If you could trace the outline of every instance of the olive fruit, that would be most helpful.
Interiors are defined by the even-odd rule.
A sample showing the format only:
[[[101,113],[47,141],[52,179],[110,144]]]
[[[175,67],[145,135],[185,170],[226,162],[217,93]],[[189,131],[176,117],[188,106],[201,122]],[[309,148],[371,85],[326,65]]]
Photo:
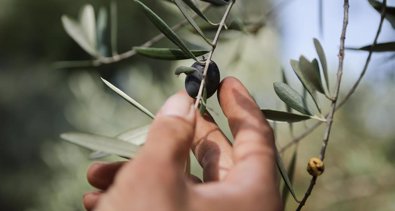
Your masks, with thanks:
[[[195,98],[198,94],[201,82],[203,77],[203,73],[205,65],[205,61],[199,61],[201,62],[196,62],[191,66],[197,70],[189,74],[187,74],[185,81],[185,88],[188,94],[193,98]],[[211,61],[208,68],[206,77],[206,81],[205,85],[207,93],[207,98],[211,97],[216,91],[219,85],[220,81],[220,73],[218,67],[215,62]]]

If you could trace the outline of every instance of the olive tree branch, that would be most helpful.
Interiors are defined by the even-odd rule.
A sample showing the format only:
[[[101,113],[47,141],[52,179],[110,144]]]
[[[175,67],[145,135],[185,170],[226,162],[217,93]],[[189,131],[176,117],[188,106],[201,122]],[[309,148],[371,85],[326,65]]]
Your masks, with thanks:
[[[212,59],[213,54],[215,50],[221,33],[223,28],[225,27],[225,23],[228,16],[229,16],[231,9],[235,2],[235,0],[232,0],[227,7],[225,12],[220,22],[216,33],[212,43],[212,48],[210,52],[209,53],[208,57],[205,62],[205,66],[203,72],[203,74],[198,93],[196,99],[195,104],[195,108],[199,108],[198,107],[202,98],[203,91],[205,84],[206,77],[209,65]]]
[[[374,52],[373,51],[374,47],[377,45],[379,36],[380,36],[386,13],[386,6],[387,0],[383,0],[383,7],[381,12],[381,16],[379,24],[373,43],[369,52],[363,68],[361,72],[359,77],[352,87],[346,95],[338,104],[336,108],[336,110],[340,109],[349,99],[356,90],[363,78],[368,69],[369,65],[371,61],[371,58]],[[296,137],[290,142],[284,146],[278,151],[283,152],[284,152],[294,144],[298,143],[320,126],[323,122],[317,122],[306,130],[303,133]],[[329,115],[327,113],[326,117]]]
[[[348,23],[349,13],[349,0],[344,0],[344,10],[343,25],[341,34],[340,39],[340,46],[338,55],[339,61],[338,69],[337,74],[337,79],[334,97],[331,104],[331,109],[327,117],[327,126],[325,130],[324,136],[320,153],[320,159],[323,161],[325,157],[325,153],[328,145],[330,134],[333,124],[333,120],[336,109],[337,101],[339,96],[341,83],[342,79],[344,65],[345,49],[345,42]],[[297,211],[300,211],[306,202],[315,186],[317,178],[317,176],[312,176],[309,187],[304,196],[302,200],[297,208]]]

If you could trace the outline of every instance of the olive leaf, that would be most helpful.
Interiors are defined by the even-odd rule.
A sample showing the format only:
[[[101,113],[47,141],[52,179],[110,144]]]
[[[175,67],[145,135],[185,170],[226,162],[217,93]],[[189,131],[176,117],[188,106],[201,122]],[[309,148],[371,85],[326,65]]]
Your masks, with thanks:
[[[96,26],[94,13],[92,5],[87,5],[81,10],[80,17],[80,21],[78,22],[65,15],[61,17],[63,27],[68,35],[83,49],[92,56],[96,57],[98,54],[97,49],[96,30]]]
[[[100,79],[105,83],[106,87],[107,86],[120,96],[125,100],[138,109],[144,113],[151,118],[154,119],[154,115],[147,109],[135,100],[129,96],[121,90],[112,84],[108,81],[103,78]]]
[[[393,29],[394,27],[395,29],[395,7],[391,7],[387,6],[384,8],[386,9],[386,13],[385,17],[390,23]],[[384,5],[384,4],[375,0],[369,0],[370,5],[378,12],[381,13],[383,9]]]
[[[178,35],[164,22],[161,18],[148,7],[145,4],[138,0],[134,0],[137,4],[143,10],[145,14],[156,27],[170,40],[182,50],[185,54],[189,55],[190,58],[192,58],[197,61],[197,60],[195,56],[188,48]]]
[[[209,3],[210,3],[215,6],[223,6],[229,4],[229,2],[232,0],[201,0]]]
[[[292,156],[292,158],[287,170],[288,174],[289,181],[291,185],[290,188],[288,185],[284,185],[282,193],[283,204],[284,206],[284,208],[289,194],[292,190],[292,185],[294,177],[295,170],[297,157],[297,150],[296,147]],[[297,201],[296,197],[294,195],[294,199]]]
[[[329,90],[330,85],[329,84],[328,69],[326,57],[325,53],[321,44],[318,39],[314,38],[313,40],[317,54],[319,58],[320,62],[323,72],[327,88]]]
[[[262,109],[261,111],[266,118],[272,120],[276,121],[293,122],[297,122],[305,120],[311,119],[312,117],[308,115],[304,115],[286,112],[273,110],[266,109]]]
[[[389,42],[385,43],[379,43],[375,45],[369,45],[358,48],[353,48],[349,47],[346,49],[353,50],[360,50],[369,51],[371,50],[373,52],[388,52],[395,51],[395,42]]]
[[[163,48],[155,48],[137,47],[132,48],[140,55],[148,57],[157,59],[170,60],[177,60],[190,59],[191,57],[190,55],[179,49]],[[195,56],[200,56],[208,53],[210,51],[204,50],[193,50],[189,51]]]
[[[312,113],[308,108],[303,102],[303,99],[301,95],[289,86],[287,84],[280,82],[276,82],[272,85],[274,85],[274,89],[276,93],[282,101],[292,108],[302,113],[307,115],[311,115]]]
[[[190,0],[181,0],[186,4],[200,17],[208,23],[212,25],[218,25],[213,23],[203,14],[203,12]]]
[[[193,67],[185,66],[179,66],[175,71],[175,75],[179,75],[183,73],[187,75],[192,73],[195,72],[199,72],[199,70]]]
[[[288,85],[289,85],[288,80],[287,80],[284,68],[281,68],[282,78],[282,82]],[[286,109],[288,113],[291,113],[292,111],[290,106],[286,105]]]
[[[149,128],[150,125],[145,125],[147,126],[144,126],[128,130],[116,136],[117,139],[139,146],[143,145],[145,143]],[[101,151],[96,151],[92,153],[91,152],[90,157],[92,159],[99,159],[110,155],[111,154]]]
[[[92,150],[117,155],[123,157],[131,158],[135,157],[137,152],[140,147],[134,144],[126,142],[116,138],[107,137],[98,135],[82,133],[77,133],[73,132],[71,133],[67,133],[61,134],[61,138],[67,141],[72,143],[86,148]]]
[[[104,8],[100,8],[98,15],[97,24],[97,37],[98,49],[101,55],[108,55],[109,52],[107,40],[108,22],[108,17],[107,10]]]
[[[284,166],[284,164],[277,150],[276,157],[276,163],[282,178],[283,178],[284,183],[287,188],[297,203],[298,202],[300,201],[297,198],[293,188],[292,183]]]
[[[183,15],[190,24],[195,30],[207,43],[211,45],[211,43],[209,39],[208,39],[200,28],[197,24],[192,16],[188,14],[188,11],[185,4],[182,0],[173,0]]]

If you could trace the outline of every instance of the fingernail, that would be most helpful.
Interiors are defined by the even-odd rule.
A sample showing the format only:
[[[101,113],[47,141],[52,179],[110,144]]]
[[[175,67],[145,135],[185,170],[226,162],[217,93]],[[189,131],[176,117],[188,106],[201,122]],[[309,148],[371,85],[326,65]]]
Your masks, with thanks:
[[[177,94],[172,96],[165,102],[157,116],[165,115],[166,116],[175,116],[184,118],[188,120],[192,120],[194,117],[194,108],[192,103],[188,96],[181,94]]]

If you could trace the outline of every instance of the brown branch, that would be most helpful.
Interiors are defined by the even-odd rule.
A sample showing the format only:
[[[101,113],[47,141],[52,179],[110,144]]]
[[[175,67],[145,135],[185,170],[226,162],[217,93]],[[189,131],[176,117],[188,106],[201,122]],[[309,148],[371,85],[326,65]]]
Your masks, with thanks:
[[[341,84],[344,65],[345,49],[345,42],[348,23],[349,13],[349,0],[344,0],[344,10],[343,25],[341,34],[340,39],[340,46],[338,55],[339,61],[336,86],[334,98],[331,105],[331,109],[327,118],[327,126],[325,131],[320,154],[320,159],[323,161],[325,157],[325,153],[328,145],[330,134],[332,128],[334,115],[335,114],[338,97],[340,92],[340,88]],[[309,187],[304,196],[301,202],[298,206],[297,211],[301,210],[304,205],[309,197],[316,183],[317,177],[313,176],[310,183]]]

